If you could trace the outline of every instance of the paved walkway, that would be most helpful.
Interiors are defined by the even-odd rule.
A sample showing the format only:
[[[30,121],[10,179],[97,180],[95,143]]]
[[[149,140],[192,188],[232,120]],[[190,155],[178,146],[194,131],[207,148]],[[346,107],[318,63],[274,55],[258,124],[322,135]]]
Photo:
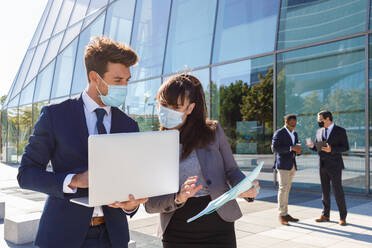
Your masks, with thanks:
[[[372,198],[352,196],[346,197],[349,214],[347,220],[349,224],[344,227],[338,225],[338,215],[336,203],[332,198],[331,222],[325,223],[317,223],[313,220],[321,215],[321,202],[320,193],[314,193],[295,191],[291,193],[289,211],[292,216],[300,218],[300,222],[288,226],[281,226],[277,220],[276,197],[276,191],[271,188],[263,188],[254,203],[248,203],[243,200],[238,201],[244,216],[236,222],[236,235],[239,248],[250,247],[268,247],[315,248],[319,247],[338,248],[354,248],[372,247]],[[0,197],[6,200],[6,216],[42,211],[45,195],[31,191],[19,189],[15,178],[17,171],[17,167],[0,164]],[[156,233],[159,219],[158,215],[148,215],[141,206],[139,211],[129,222],[131,233],[131,238],[137,242],[137,248],[150,248],[161,247],[161,240],[156,237]],[[18,246],[3,240],[3,222],[0,220],[0,247],[27,248],[35,247],[31,244]]]

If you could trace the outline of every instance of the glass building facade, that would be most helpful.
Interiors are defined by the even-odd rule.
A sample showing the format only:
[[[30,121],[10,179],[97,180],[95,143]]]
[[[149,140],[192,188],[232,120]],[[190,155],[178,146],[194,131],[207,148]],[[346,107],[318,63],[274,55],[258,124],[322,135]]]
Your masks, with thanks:
[[[56,103],[79,95],[88,84],[83,60],[84,48],[92,36],[105,36],[131,45],[138,53],[140,60],[139,64],[131,69],[132,75],[127,98],[122,107],[123,111],[138,121],[141,131],[157,130],[159,126],[157,119],[155,98],[158,88],[166,78],[186,70],[200,79],[204,87],[210,119],[218,119],[225,131],[238,164],[244,170],[249,171],[261,160],[265,161],[265,167],[260,176],[261,184],[275,184],[275,175],[272,170],[274,159],[270,147],[273,131],[283,126],[283,116],[291,112],[298,116],[297,132],[303,144],[308,136],[314,138],[317,127],[316,116],[320,110],[327,109],[334,113],[334,122],[346,129],[351,150],[343,155],[346,169],[343,174],[343,184],[347,192],[369,194],[372,188],[371,149],[372,105],[371,101],[372,73],[372,55],[371,0],[161,0],[49,0],[31,42],[1,110],[1,160],[8,163],[19,163],[29,136],[43,106]],[[317,154],[304,147],[302,156],[298,157],[298,171],[294,179],[293,187],[320,190]]]

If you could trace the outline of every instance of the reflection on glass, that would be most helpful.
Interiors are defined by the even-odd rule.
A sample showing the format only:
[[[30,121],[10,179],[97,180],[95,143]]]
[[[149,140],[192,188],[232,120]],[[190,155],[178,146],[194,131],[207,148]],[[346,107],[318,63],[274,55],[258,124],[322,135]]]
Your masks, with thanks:
[[[131,45],[133,49],[137,52],[140,61],[138,65],[132,68],[132,79],[137,80],[161,75],[166,38],[170,5],[170,0],[162,1],[162,4],[157,4],[157,0],[144,0],[142,1],[137,1],[136,11]]]
[[[135,2],[135,0],[119,0],[112,4],[109,8],[107,12],[107,17],[105,27],[104,35],[116,41],[125,43],[129,45],[132,26],[133,17]],[[157,4],[161,6],[163,4]]]
[[[103,31],[103,26],[105,17],[104,13],[99,17],[86,29],[80,34],[79,41],[78,50],[74,70],[74,74],[72,83],[72,87],[71,94],[76,94],[82,92],[86,86],[88,81],[87,79],[87,75],[84,62],[84,51],[86,46],[89,42],[92,36],[101,36]]]
[[[43,61],[40,67],[40,70],[42,70],[51,60],[55,58],[58,52],[64,34],[63,33],[59,33],[59,34],[50,39],[50,41],[44,56]]]
[[[210,61],[210,57],[213,31],[214,27],[216,4],[216,0],[207,0],[203,1],[197,0],[174,0],[172,6],[172,12],[171,16],[166,55],[164,69],[165,74],[179,71],[183,71],[185,66],[189,68],[193,68],[201,66],[208,65]]]
[[[20,162],[24,149],[28,143],[28,139],[31,134],[32,128],[32,107],[33,106],[29,105],[28,106],[20,107],[19,110],[19,127],[18,148],[18,162]]]
[[[37,77],[36,82],[36,88],[35,90],[33,102],[35,102],[49,100],[51,87],[51,84],[53,80],[53,77],[55,65],[55,60],[47,66]]]
[[[36,30],[30,43],[30,48],[36,46],[39,40],[41,33],[42,30],[45,24],[45,21],[47,17],[51,6],[53,1],[47,1],[46,7],[43,13],[39,23]]]
[[[52,96],[50,97],[54,98],[69,95],[70,91],[74,66],[76,52],[77,44],[77,39],[72,43],[59,55],[58,54],[56,65],[54,79],[53,78]]]
[[[7,117],[8,123],[8,136],[7,153],[6,151],[7,157],[7,161],[11,163],[17,163],[17,148],[18,128],[18,109],[16,108],[12,108],[8,109],[8,119]]]
[[[204,70],[199,70],[190,72],[190,74],[198,78],[202,85],[204,92],[205,96],[205,100],[207,107],[208,113],[207,117],[210,117],[210,80],[209,69],[202,69]]]
[[[213,119],[217,119],[224,130],[239,166],[245,169],[252,169],[257,163],[257,159],[264,160],[269,168],[273,164],[270,146],[273,128],[273,56],[269,56],[261,58],[248,60],[232,64],[224,65],[212,68],[212,115]],[[268,181],[272,181],[272,172],[262,173],[260,180]]]
[[[41,102],[35,103],[32,105],[33,112],[33,116],[32,127],[34,127],[36,122],[40,116],[40,112],[42,108],[43,107],[49,104],[48,103],[46,100],[45,102]]]
[[[26,78],[25,83],[27,83],[34,78],[37,74],[39,70],[39,68],[49,41],[45,41],[44,43],[39,44],[37,48],[36,49],[35,54],[34,56],[31,64]]]
[[[36,79],[35,79],[25,87],[21,92],[20,98],[20,102],[19,105],[23,105],[32,103],[32,102],[34,91]]]
[[[133,83],[128,84],[128,94],[124,105],[123,106],[124,112],[129,115],[138,122],[141,131],[159,130],[159,124],[157,115],[156,102],[156,95],[161,83],[160,78],[152,80]]]
[[[27,51],[27,52],[20,68],[18,74],[17,81],[14,82],[14,88],[10,99],[14,97],[17,93],[18,94],[20,90],[21,90],[31,62],[35,51],[35,49],[34,49]]]
[[[278,49],[282,49],[301,45],[334,38],[364,31],[366,24],[366,0],[310,0],[306,1],[300,0],[283,0],[281,8],[280,23],[278,38]]]
[[[370,189],[372,190],[372,146],[372,128],[371,130],[372,124],[372,37],[370,34],[369,37],[369,58],[368,56],[369,62],[369,124],[370,130],[369,139],[370,145],[369,149],[370,155],[370,176],[371,174],[370,181]],[[371,26],[371,21],[370,24]]]
[[[74,9],[69,22],[69,26],[70,26],[76,23],[82,19],[86,14],[90,0],[78,0],[80,1],[76,1]]]
[[[5,109],[1,111],[1,152],[0,150],[1,156],[1,160],[2,162],[6,162],[7,150],[7,121],[7,110]]]
[[[263,0],[257,1],[235,0],[219,0],[219,5],[216,28],[215,40],[213,58],[213,63],[216,63],[248,56],[269,52],[274,50],[276,27],[279,4],[279,0]]]
[[[52,33],[54,27],[59,13],[60,11],[63,0],[54,0],[49,12],[48,17],[46,22],[41,36],[40,41],[41,42],[49,38]]]
[[[364,162],[365,140],[365,111],[364,107],[365,97],[365,62],[364,37],[362,37],[289,52],[278,55],[277,98],[277,118],[278,128],[284,124],[283,119],[284,114],[295,113],[298,118],[296,131],[302,144],[307,137],[314,139],[317,128],[316,118],[319,111],[325,109],[333,113],[335,124],[345,128],[347,132],[350,150],[344,157],[345,168],[343,179],[343,185],[350,191],[352,187],[359,191],[365,186],[365,166]],[[299,173],[306,177],[308,183],[319,183],[318,172],[318,155],[310,152],[307,148],[303,153],[311,154],[299,157],[298,162]]]
[[[60,13],[55,26],[54,28],[53,35],[65,29],[68,23],[68,21],[72,12],[72,8],[73,10],[75,0],[64,0]]]

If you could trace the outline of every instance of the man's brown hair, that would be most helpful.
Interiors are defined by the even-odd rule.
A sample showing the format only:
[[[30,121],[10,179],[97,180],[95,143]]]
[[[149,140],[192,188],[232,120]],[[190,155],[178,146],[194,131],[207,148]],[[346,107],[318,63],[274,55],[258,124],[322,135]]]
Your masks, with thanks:
[[[138,61],[138,57],[135,51],[128,45],[114,41],[109,38],[105,37],[94,37],[85,48],[85,52],[84,57],[87,74],[89,79],[89,71],[95,71],[102,77],[105,72],[107,72],[107,66],[108,62],[115,63],[119,63],[124,65],[129,68],[131,66],[135,65]]]

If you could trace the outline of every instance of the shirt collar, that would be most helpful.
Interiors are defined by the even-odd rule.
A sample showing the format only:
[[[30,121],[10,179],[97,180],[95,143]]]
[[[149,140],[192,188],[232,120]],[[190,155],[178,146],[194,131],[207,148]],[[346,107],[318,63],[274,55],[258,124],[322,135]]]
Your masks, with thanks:
[[[111,110],[111,106],[106,106],[102,107],[97,104],[87,93],[85,89],[82,94],[82,99],[84,104],[86,108],[90,113],[94,112],[97,108],[101,108],[105,110],[108,116],[110,114]]]
[[[285,126],[284,127],[290,134],[294,134],[295,130],[291,131]]]
[[[335,124],[332,122],[332,124],[326,129],[329,131],[331,131],[333,128]]]

